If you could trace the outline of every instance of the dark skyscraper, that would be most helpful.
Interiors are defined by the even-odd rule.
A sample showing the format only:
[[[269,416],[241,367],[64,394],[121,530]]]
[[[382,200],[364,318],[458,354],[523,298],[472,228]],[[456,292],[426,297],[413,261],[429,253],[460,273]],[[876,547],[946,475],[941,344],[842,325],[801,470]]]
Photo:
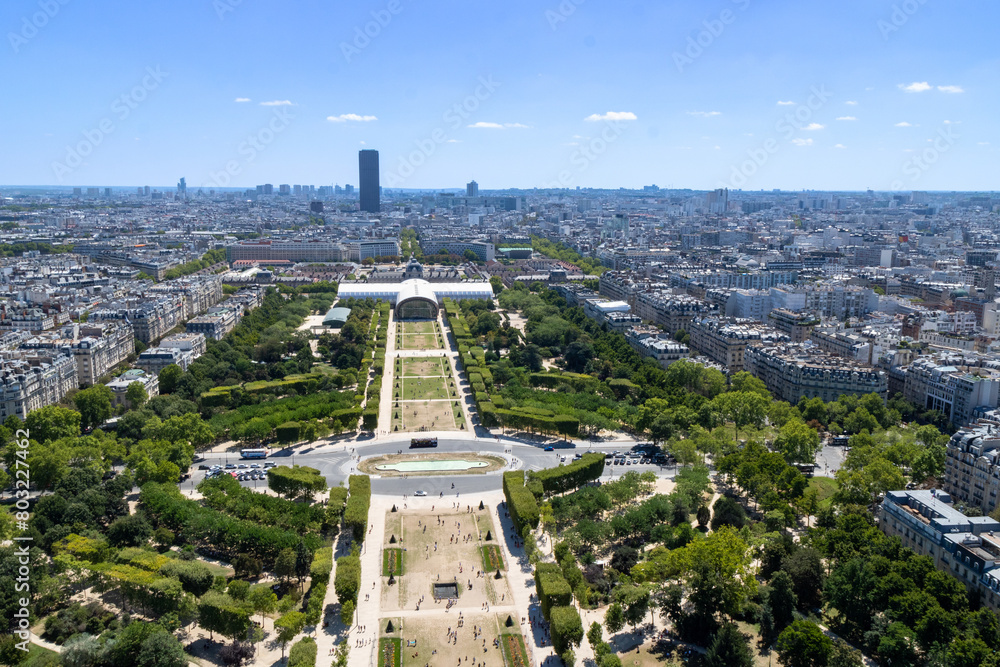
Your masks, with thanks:
[[[359,151],[360,207],[362,211],[376,214],[380,212],[379,160],[378,150],[367,149]]]

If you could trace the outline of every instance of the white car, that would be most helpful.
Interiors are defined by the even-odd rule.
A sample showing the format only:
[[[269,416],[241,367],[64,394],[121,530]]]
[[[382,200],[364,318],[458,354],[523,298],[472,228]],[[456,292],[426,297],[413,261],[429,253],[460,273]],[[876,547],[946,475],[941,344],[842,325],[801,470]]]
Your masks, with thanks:
[[[426,492],[422,490],[418,490],[413,494],[418,497],[422,497],[427,496]]]

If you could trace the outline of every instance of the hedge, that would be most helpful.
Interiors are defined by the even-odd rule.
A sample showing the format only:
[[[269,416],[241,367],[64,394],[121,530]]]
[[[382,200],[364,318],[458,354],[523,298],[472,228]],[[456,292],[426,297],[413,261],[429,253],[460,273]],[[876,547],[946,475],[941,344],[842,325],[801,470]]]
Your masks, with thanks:
[[[550,615],[550,630],[553,648],[561,655],[574,646],[579,646],[584,636],[582,620],[576,608],[569,606],[559,606],[551,608]]]
[[[361,565],[359,556],[350,555],[341,557],[336,560],[336,572],[334,578],[334,586],[338,601],[343,605],[348,602],[357,603],[361,582]]]
[[[554,388],[563,383],[568,384],[576,390],[585,390],[594,386],[598,382],[597,379],[589,375],[565,372],[550,372],[544,373],[541,372],[529,374],[529,382],[534,386],[541,386]]]
[[[579,488],[589,482],[600,478],[604,470],[605,458],[602,453],[586,453],[580,459],[566,465],[529,472],[529,478],[539,480],[545,492],[549,494],[561,493]]]
[[[370,478],[366,475],[350,475],[348,484],[349,494],[344,513],[344,524],[346,528],[351,530],[355,541],[362,542],[367,531],[368,517],[371,499]]]
[[[503,474],[503,489],[507,504],[508,511],[517,529],[518,534],[522,534],[525,526],[533,529],[537,527],[540,519],[539,507],[535,498],[532,494],[524,485],[524,471],[510,471]]]
[[[535,571],[536,592],[539,598],[543,614],[546,619],[550,621],[550,612],[553,607],[566,606],[572,603],[572,589],[564,577],[561,567],[556,563],[537,563]]]
[[[315,552],[310,568],[310,574],[313,585],[321,583],[325,585],[329,583],[330,576],[333,566],[333,557],[332,548],[328,547],[322,547]]]
[[[300,438],[301,426],[299,422],[293,422],[284,423],[276,428],[276,434],[277,438],[280,443],[288,443],[297,442]]]
[[[344,487],[339,486],[337,487],[331,487],[329,493],[329,500],[326,509],[325,524],[328,529],[339,528],[341,522],[343,517],[348,496],[348,489]]]
[[[379,405],[378,401],[371,402],[370,400],[362,414],[362,425],[365,430],[371,431],[376,429],[378,424]]]

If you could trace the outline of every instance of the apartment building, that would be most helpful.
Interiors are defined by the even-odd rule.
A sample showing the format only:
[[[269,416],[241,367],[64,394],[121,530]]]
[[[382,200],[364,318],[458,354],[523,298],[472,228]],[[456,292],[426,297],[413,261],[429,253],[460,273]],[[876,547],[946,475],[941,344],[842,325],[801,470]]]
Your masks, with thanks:
[[[745,370],[763,381],[776,399],[796,403],[803,397],[810,398],[818,397],[827,402],[836,400],[843,395],[865,395],[873,392],[885,399],[887,392],[887,378],[885,373],[854,361],[830,356],[808,343],[796,345],[750,346],[746,349],[744,358]]]
[[[695,351],[705,355],[710,359],[724,367],[728,373],[735,373],[744,370],[744,355],[748,346],[762,344],[762,337],[759,328],[752,326],[752,322],[733,318],[700,318],[692,321],[686,331],[690,335],[689,346]]]
[[[833,282],[809,285],[774,287],[770,289],[771,304],[773,308],[781,308],[795,312],[811,312],[823,317],[830,317],[840,320],[844,320],[849,317],[859,318],[878,309],[878,295],[871,289]]]
[[[204,334],[200,333],[177,333],[163,338],[158,347],[177,349],[188,352],[192,355],[192,360],[198,358],[206,352],[206,338]]]
[[[983,603],[995,612],[1000,611],[1000,523],[987,516],[967,517],[952,506],[952,495],[938,490],[888,491],[879,509],[878,526],[885,535],[898,537],[904,545],[919,554],[931,557],[937,569],[948,572],[973,592],[978,592]]]
[[[678,296],[663,292],[647,292],[636,295],[634,313],[643,320],[650,321],[664,328],[667,332],[672,334],[682,329],[686,331],[693,319],[710,315],[718,311],[715,307],[701,300],[686,296]]]
[[[148,373],[158,376],[159,372],[168,366],[174,364],[179,366],[182,370],[186,370],[195,357],[191,351],[173,347],[151,347],[141,353],[135,365]]]
[[[631,347],[644,357],[654,359],[664,368],[681,359],[687,359],[691,355],[688,347],[674,340],[668,335],[654,328],[634,327],[625,330],[625,337]]]
[[[219,340],[235,328],[240,319],[238,311],[227,308],[213,308],[209,313],[194,318],[186,323],[186,332],[190,334],[202,334],[206,339]]]
[[[809,338],[814,327],[820,323],[819,319],[807,313],[797,312],[782,308],[770,310],[767,317],[768,323],[777,330],[787,334],[793,343],[803,342]]]
[[[945,472],[940,484],[951,496],[969,505],[978,507],[987,515],[999,506],[998,499],[1000,492],[1000,426],[997,422],[982,420],[968,427],[963,427],[953,434],[946,448]]]
[[[441,254],[442,250],[446,253],[464,256],[465,251],[472,251],[480,262],[495,261],[496,253],[494,244],[482,241],[468,241],[456,240],[452,238],[431,237],[420,241],[420,247],[424,254]]]
[[[867,364],[871,364],[872,347],[869,341],[859,335],[831,328],[818,328],[812,331],[809,339],[825,352],[832,355],[856,360]]]
[[[334,262],[361,261],[360,257],[352,253],[351,249],[343,244],[325,240],[314,239],[310,240],[284,241],[247,241],[226,247],[227,259],[231,264],[237,262],[254,262],[267,263],[272,261],[287,262]]]
[[[0,359],[0,421],[14,415],[24,420],[29,412],[58,402],[70,391],[78,388],[77,365],[70,349],[6,352]]]
[[[904,369],[904,398],[924,410],[939,410],[953,423],[960,426],[973,423],[976,418],[976,413],[998,407],[1000,400],[1000,372],[994,368],[963,366],[939,361],[932,357],[923,357],[916,360]]]
[[[71,348],[77,363],[78,377],[81,386],[92,386],[119,365],[125,363],[128,357],[134,353],[135,333],[130,323],[126,322],[109,321],[100,323],[75,325],[70,325],[74,338]]]

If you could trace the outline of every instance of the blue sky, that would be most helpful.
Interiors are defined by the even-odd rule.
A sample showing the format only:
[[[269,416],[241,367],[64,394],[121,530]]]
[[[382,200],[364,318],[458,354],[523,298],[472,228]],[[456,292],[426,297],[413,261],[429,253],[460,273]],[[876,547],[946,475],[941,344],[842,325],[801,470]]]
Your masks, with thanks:
[[[172,185],[183,175],[190,186],[357,183],[357,149],[379,149],[384,187],[455,188],[474,178],[484,187],[639,187],[647,183],[679,188],[976,190],[996,189],[1000,60],[994,37],[1000,6],[984,0],[842,0],[832,3],[731,0],[645,2],[588,0],[526,2],[378,0],[374,1],[175,0],[167,4],[71,0],[6,0],[0,8],[4,86],[0,107],[5,129],[0,184]]]

